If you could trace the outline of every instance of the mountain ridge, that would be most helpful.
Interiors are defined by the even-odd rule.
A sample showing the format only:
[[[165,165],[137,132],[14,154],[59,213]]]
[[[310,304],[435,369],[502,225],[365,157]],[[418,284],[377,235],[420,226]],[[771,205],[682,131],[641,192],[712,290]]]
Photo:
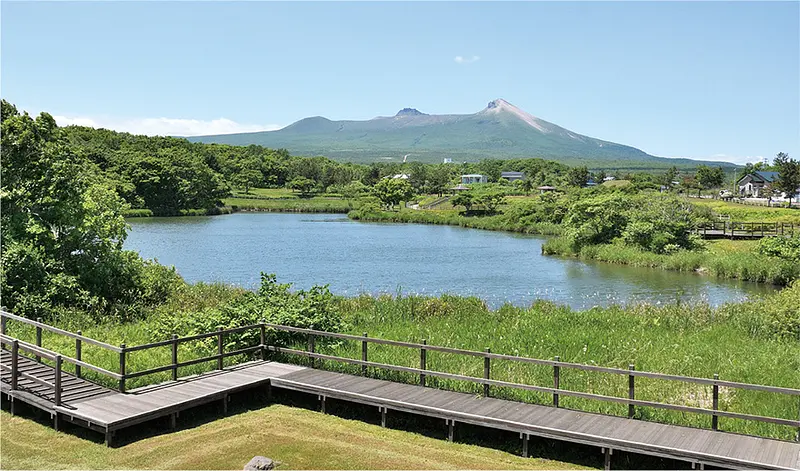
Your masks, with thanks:
[[[647,168],[649,164],[667,165],[671,163],[683,166],[708,162],[689,159],[674,159],[655,156],[633,147],[583,135],[537,117],[500,98],[489,102],[486,107],[473,114],[427,114],[415,108],[403,108],[392,116],[380,116],[367,120],[333,120],[320,116],[303,118],[279,130],[245,133],[187,137],[193,142],[245,145],[255,144],[275,148],[284,148],[296,155],[322,155],[343,160],[359,161],[396,160],[410,153],[417,160],[435,162],[447,156],[456,160],[474,161],[486,158],[544,158],[570,164],[592,164],[596,167],[608,167]],[[715,165],[736,166],[725,162],[710,162]]]

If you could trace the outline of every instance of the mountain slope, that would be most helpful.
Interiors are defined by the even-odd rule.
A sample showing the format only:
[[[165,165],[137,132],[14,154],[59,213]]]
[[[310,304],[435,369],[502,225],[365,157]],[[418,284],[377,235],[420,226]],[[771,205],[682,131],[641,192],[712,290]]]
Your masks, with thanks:
[[[193,137],[187,139],[196,142],[246,145],[255,144],[275,148],[286,148],[294,155],[323,155],[333,158],[358,161],[370,161],[401,158],[406,154],[411,154],[415,160],[440,161],[442,157],[450,157],[457,161],[487,158],[519,158],[536,157],[557,160],[567,163],[585,163],[631,167],[698,164],[688,159],[667,159],[655,157],[635,148],[581,135],[533,116],[502,99],[491,101],[486,108],[474,114],[462,115],[429,115],[407,107],[391,117],[378,117],[364,121],[332,121],[322,117],[305,118],[279,130],[263,132]]]

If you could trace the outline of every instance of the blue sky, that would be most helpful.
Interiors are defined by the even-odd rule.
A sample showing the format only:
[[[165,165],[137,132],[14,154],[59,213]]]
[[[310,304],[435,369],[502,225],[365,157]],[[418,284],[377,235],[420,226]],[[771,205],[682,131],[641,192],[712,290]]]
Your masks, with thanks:
[[[367,119],[409,107],[436,114],[478,112],[492,99],[503,98],[538,117],[586,135],[637,147],[651,154],[744,162],[783,151],[800,158],[800,3],[690,2],[511,2],[507,3],[449,2],[312,3],[242,2],[109,2],[55,3],[2,1],[0,84],[2,97],[31,112],[48,111],[62,123],[82,123],[151,134],[194,134],[274,129],[317,114],[332,119]]]

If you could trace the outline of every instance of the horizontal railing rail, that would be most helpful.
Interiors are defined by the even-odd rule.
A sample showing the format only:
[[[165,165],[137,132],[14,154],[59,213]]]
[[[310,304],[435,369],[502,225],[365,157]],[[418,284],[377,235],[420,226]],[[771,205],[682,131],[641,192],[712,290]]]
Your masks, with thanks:
[[[11,319],[34,327],[52,332],[57,334],[76,339],[89,344],[101,347],[114,352],[118,353],[122,350],[120,348],[98,340],[51,326],[40,321],[36,321],[12,314],[5,311],[0,311],[0,316],[3,320],[3,334],[5,334],[5,319]]]
[[[717,375],[712,379],[634,370],[633,364],[627,369],[582,364],[552,360],[493,353],[489,350],[479,351],[429,345],[424,341],[420,343],[391,340],[331,332],[272,324],[265,324],[270,329],[309,335],[308,351],[272,345],[266,346],[267,350],[278,353],[302,356],[312,359],[319,359],[362,366],[362,374],[366,374],[366,368],[370,367],[419,375],[420,384],[425,385],[426,377],[436,377],[484,385],[484,395],[489,396],[489,386],[504,387],[532,391],[553,395],[553,404],[558,408],[560,396],[574,397],[629,405],[628,417],[632,418],[635,414],[635,407],[650,407],[712,416],[712,429],[717,430],[719,417],[756,421],[800,428],[800,419],[796,420],[719,410],[719,387],[725,387],[796,396],[800,396],[800,389],[720,380]],[[712,387],[713,400],[711,409],[691,406],[635,399],[635,377],[700,384]],[[628,398],[569,390],[560,388],[561,369],[570,369],[627,376],[629,380]],[[490,363],[492,359],[526,363],[552,367],[554,372],[554,387],[549,387],[490,379],[491,370]],[[426,354],[429,350],[484,359],[484,377],[478,377],[431,370],[426,367]],[[416,349],[420,350],[420,368],[409,367],[368,361],[367,345],[371,343]],[[316,353],[314,337],[323,337],[362,342],[362,360]]]

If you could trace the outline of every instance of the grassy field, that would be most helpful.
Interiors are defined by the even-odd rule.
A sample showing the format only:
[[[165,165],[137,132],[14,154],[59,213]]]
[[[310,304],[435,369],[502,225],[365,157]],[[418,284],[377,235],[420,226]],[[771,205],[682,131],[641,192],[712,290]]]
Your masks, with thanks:
[[[308,198],[289,198],[285,199],[281,198],[261,199],[229,198],[222,200],[226,206],[233,207],[240,211],[260,211],[315,212],[338,213],[346,213],[351,210],[356,206],[357,202],[337,197],[328,197],[317,196]]]
[[[743,222],[779,222],[800,224],[800,210],[796,209],[770,207],[762,206],[752,206],[730,202],[726,202],[718,200],[692,198],[688,200],[693,204],[708,207],[718,215],[726,216],[730,216],[732,221]]]
[[[58,433],[48,426],[23,417],[14,417],[6,412],[0,413],[0,449],[0,469],[208,469],[213,470],[240,469],[255,455],[267,456],[280,462],[278,469],[590,469],[576,464],[540,458],[525,459],[508,452],[468,444],[452,443],[440,439],[291,407],[283,405],[271,405],[262,409],[245,411],[163,435],[148,436],[114,449],[82,437],[78,433]]]

